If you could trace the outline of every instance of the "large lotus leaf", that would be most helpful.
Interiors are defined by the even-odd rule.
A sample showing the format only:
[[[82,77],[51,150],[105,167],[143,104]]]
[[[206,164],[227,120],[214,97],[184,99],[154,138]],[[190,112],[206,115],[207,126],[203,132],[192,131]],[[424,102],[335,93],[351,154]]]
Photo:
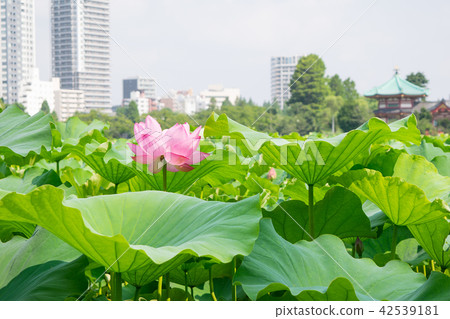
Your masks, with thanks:
[[[49,149],[51,146],[52,138],[50,124],[51,116],[40,112],[31,117],[15,106],[10,106],[0,113],[0,155],[4,155],[5,157],[14,156],[26,157],[32,153],[39,154],[42,149]]]
[[[0,243],[0,288],[4,287],[9,282],[27,268],[51,261],[59,261],[70,262],[79,257],[81,253],[45,229],[38,227],[32,237],[28,239],[22,237],[16,236],[6,243]]]
[[[423,139],[420,145],[413,145],[406,148],[406,151],[410,154],[415,155],[419,155],[424,157],[429,161],[431,162],[434,158],[438,156],[445,155],[445,152],[440,148],[435,146],[431,143],[428,143],[424,140]]]
[[[369,218],[363,212],[359,198],[351,192],[341,187],[332,187],[326,194],[323,200],[319,201],[314,206],[314,220],[315,228],[314,232],[316,237],[323,234],[330,234],[335,235],[341,238],[366,237],[375,237],[376,235],[371,229]],[[263,211],[263,216],[271,218],[275,229],[279,235],[289,242],[294,243],[300,240],[311,240],[309,233],[309,221],[308,206],[301,201],[294,200],[282,202],[278,207],[272,211]]]
[[[33,190],[37,187],[33,181],[44,173],[44,169],[35,167],[31,167],[24,172],[23,177],[21,177],[14,175],[10,175],[5,178],[0,180],[0,189],[11,192],[16,192],[24,194],[28,193]]]
[[[424,191],[426,196],[430,201],[436,198],[440,198],[446,200],[450,192],[450,177],[443,176],[439,174],[435,166],[429,162],[422,156],[402,154],[398,159],[394,169],[394,175],[402,178],[409,183],[417,186]]]
[[[384,229],[380,236],[375,239],[368,239],[363,241],[364,248],[363,257],[366,258],[374,258],[378,254],[383,254],[391,250],[392,239],[393,235],[393,227],[389,227]],[[412,238],[413,236],[407,227],[399,226],[397,229],[397,241],[400,242],[406,239]]]
[[[247,172],[247,167],[240,164],[238,158],[237,160],[233,153],[224,150],[222,151],[211,155],[197,165],[194,165],[194,169],[188,172],[167,172],[167,191],[174,192],[184,191],[192,186],[195,182],[211,173],[215,174],[216,171],[221,170],[225,173],[228,168],[232,167],[233,172],[238,171]],[[145,181],[147,185],[149,185],[155,190],[163,190],[163,175],[161,172],[156,174],[149,173],[145,164],[140,167],[140,164],[133,163],[134,171],[138,177]],[[237,175],[232,173],[231,176]]]
[[[413,266],[417,266],[425,260],[429,260],[430,256],[420,247],[418,241],[414,238],[409,238],[399,242],[396,247],[396,253],[400,260],[404,261]]]
[[[444,135],[440,134],[442,135],[436,136],[426,136],[428,135],[423,136],[423,138],[426,142],[431,143],[435,146],[440,148],[445,152],[450,152],[450,139],[448,134]]]
[[[388,139],[395,139],[406,142],[420,143],[420,133],[416,126],[416,118],[412,115],[388,125],[380,119],[373,118],[359,128],[344,134],[328,139],[312,139],[304,141],[296,140],[288,140],[281,138],[272,138],[265,134],[256,132],[231,120],[223,114],[219,116],[213,114],[208,120],[205,126],[205,136],[220,136],[227,135],[239,140],[244,153],[253,154],[258,151],[262,153],[268,165],[272,165],[272,163],[308,184],[314,184],[339,171],[355,159],[359,154],[368,150],[371,144]]]
[[[189,269],[183,269],[184,264],[174,269],[170,272],[170,281],[184,286],[186,282],[188,286],[193,287],[201,285],[209,280],[209,269],[205,269],[204,262],[197,263]],[[231,277],[232,271],[232,266],[230,262],[226,264],[221,264],[209,265],[210,268],[212,265],[212,277],[214,278]],[[185,270],[186,270],[186,277],[185,274]]]
[[[284,195],[289,197],[294,200],[299,200],[307,203],[309,200],[308,186],[302,181],[298,180],[295,180],[290,183],[283,189],[281,191]],[[313,196],[315,203],[323,199],[326,193],[329,189],[329,186],[325,186],[319,187],[314,186]]]
[[[447,246],[445,250],[444,245],[449,235],[449,230],[450,228],[448,220],[444,218],[441,218],[427,223],[416,225],[409,225],[408,227],[413,235],[419,243],[425,250],[441,267],[448,268],[450,267],[450,250]]]
[[[82,146],[94,140],[101,142],[105,142],[107,139],[103,136],[102,132],[110,126],[100,121],[96,120],[89,124],[84,123],[77,117],[73,117],[64,122],[59,122],[52,126],[52,149],[43,153],[43,157],[50,162],[58,162],[65,158],[71,151],[74,146]]]
[[[371,169],[379,171],[385,176],[392,176],[394,172],[394,168],[398,158],[404,151],[395,149],[388,146],[382,145],[377,145],[371,148],[371,154],[367,161],[367,165],[364,167]]]
[[[446,275],[439,272],[432,272],[429,278],[425,284],[415,291],[402,297],[401,300],[410,301],[450,301],[450,277]]]
[[[131,167],[123,164],[117,159],[111,156],[107,156],[110,150],[114,149],[113,143],[100,144],[96,142],[83,146],[79,146],[72,148],[72,153],[76,154],[79,157],[97,173],[112,183],[117,185],[126,181],[135,176],[135,173]]]
[[[435,166],[438,170],[439,174],[450,177],[450,153],[448,153],[444,156],[438,156],[436,157],[431,161]]]
[[[383,225],[390,220],[388,218],[375,204],[368,200],[367,200],[363,203],[362,208],[363,210],[368,217],[372,228],[378,227]]]
[[[52,261],[42,264],[32,266],[24,270],[6,286],[0,290],[0,300],[11,301],[62,301],[69,297],[79,297],[88,287],[88,282],[84,274],[88,262],[87,257],[83,256],[70,263],[59,261]]]
[[[261,214],[258,197],[252,197],[236,203],[208,202],[178,194],[152,191],[93,197],[85,199],[63,200],[63,191],[51,186],[43,186],[26,195],[12,193],[5,196],[0,202],[0,219],[35,223],[47,229],[93,260],[115,272],[129,272],[136,270],[137,274],[130,273],[128,277],[132,277],[140,283],[157,277],[177,266],[192,256],[205,256],[221,262],[230,262],[235,255],[249,255],[257,236]]]
[[[86,124],[77,117],[73,117],[64,122],[57,122],[56,127],[61,136],[62,143],[68,143],[74,145],[76,145],[80,139],[85,136],[90,132],[96,130],[101,132],[107,129],[110,126],[96,119],[89,124]]]
[[[380,172],[367,169],[348,171],[336,179],[339,182],[361,197],[365,197],[378,206],[389,218],[394,224],[404,226],[424,223],[435,220],[448,214],[448,210],[446,204],[440,199],[436,199],[430,203],[423,190],[416,186],[407,182],[399,177],[384,177]]]
[[[262,219],[260,234],[251,255],[245,257],[234,278],[235,283],[240,283],[250,299],[255,300],[269,292],[287,290],[294,296],[301,300],[309,295],[311,290],[321,293],[331,293],[328,288],[333,281],[339,278],[343,278],[350,282],[359,300],[396,300],[407,294],[417,290],[426,280],[424,275],[413,272],[408,264],[395,260],[390,262],[384,267],[378,267],[371,259],[354,259],[348,253],[343,242],[338,238],[332,235],[322,235],[312,242],[303,241],[293,244],[286,241],[276,233],[269,219]],[[340,294],[336,291],[333,298],[337,300],[347,300],[348,292],[341,280],[339,287]]]
[[[27,238],[31,237],[34,231],[36,226],[34,224],[22,222],[0,220],[0,241],[5,242],[9,241],[15,234],[23,236]],[[10,193],[12,191],[0,189],[0,199]]]

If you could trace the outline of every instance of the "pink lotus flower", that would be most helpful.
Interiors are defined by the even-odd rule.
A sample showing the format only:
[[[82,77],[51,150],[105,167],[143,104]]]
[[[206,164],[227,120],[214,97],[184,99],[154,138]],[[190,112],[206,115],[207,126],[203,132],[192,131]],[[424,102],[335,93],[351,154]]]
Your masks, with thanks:
[[[133,160],[139,163],[148,165],[148,170],[154,173],[158,173],[166,163],[167,165],[167,170],[173,172],[181,171],[186,172],[193,169],[192,165],[200,162],[210,155],[197,150],[201,138],[200,136],[201,126],[191,133],[188,123],[181,125],[177,124],[170,128],[162,131],[160,125],[152,116],[147,116],[145,122],[135,123],[134,130],[136,140],[138,144],[128,144],[131,149],[134,153]]]
[[[274,180],[277,176],[277,174],[275,168],[271,167],[268,173],[267,178],[270,180]]]

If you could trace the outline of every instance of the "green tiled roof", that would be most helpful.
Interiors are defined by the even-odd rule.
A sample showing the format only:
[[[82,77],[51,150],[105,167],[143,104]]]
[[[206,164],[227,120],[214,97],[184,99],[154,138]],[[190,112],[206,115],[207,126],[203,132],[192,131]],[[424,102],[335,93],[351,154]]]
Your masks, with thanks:
[[[421,96],[428,95],[428,89],[423,88],[414,84],[403,79],[396,73],[390,80],[380,86],[376,87],[365,93],[365,97],[390,96],[400,95]]]

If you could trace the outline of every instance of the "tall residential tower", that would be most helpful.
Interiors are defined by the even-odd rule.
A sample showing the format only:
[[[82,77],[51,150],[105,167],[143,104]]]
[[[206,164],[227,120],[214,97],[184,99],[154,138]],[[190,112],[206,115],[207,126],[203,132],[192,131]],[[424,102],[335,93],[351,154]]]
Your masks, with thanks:
[[[35,51],[34,0],[0,0],[0,23],[1,37],[0,46],[1,62],[0,83],[0,94],[6,103],[11,104],[20,101],[24,84],[30,81],[33,77],[36,62]]]
[[[290,92],[289,88],[291,79],[296,69],[297,64],[299,60],[302,56],[298,55],[294,56],[279,56],[271,58],[271,101],[274,103],[275,99],[283,110],[285,103],[289,100],[290,96]]]
[[[62,89],[80,90],[84,92],[84,97],[87,110],[95,109],[109,113],[111,109],[110,56],[110,44],[109,35],[110,21],[109,0],[52,0],[51,6],[52,20],[52,76],[60,78]]]

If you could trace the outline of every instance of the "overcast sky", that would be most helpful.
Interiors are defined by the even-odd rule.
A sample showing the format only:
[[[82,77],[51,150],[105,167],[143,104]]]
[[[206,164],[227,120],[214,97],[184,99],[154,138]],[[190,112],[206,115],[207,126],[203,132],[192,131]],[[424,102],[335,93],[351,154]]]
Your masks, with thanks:
[[[222,84],[227,87],[240,87],[242,96],[261,102],[270,99],[270,56],[281,55],[323,53],[340,35],[369,5],[374,0],[197,0],[189,1],[175,0],[111,0],[111,36],[121,47],[112,42],[112,76],[113,104],[120,103],[122,92],[122,78],[149,74],[155,78],[165,90],[173,88],[178,90],[192,88],[197,92],[212,84]],[[398,65],[402,76],[418,71],[423,71],[429,80],[430,99],[450,98],[450,0],[378,0],[355,25],[346,32],[341,39],[322,56],[330,76],[337,73],[343,78],[350,77],[356,82],[358,90],[362,93],[386,81],[392,76],[394,67]],[[36,0],[37,61],[42,80],[51,77],[50,0]]]

